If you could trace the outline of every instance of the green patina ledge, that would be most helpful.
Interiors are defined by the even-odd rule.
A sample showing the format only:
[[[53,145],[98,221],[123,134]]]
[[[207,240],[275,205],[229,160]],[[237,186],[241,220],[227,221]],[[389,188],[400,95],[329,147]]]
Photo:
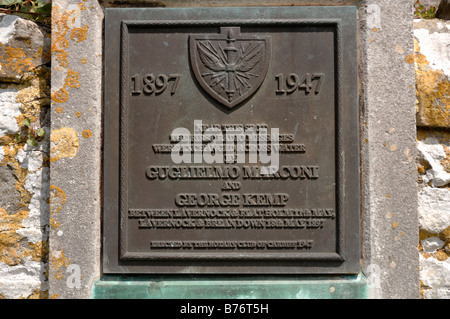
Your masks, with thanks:
[[[366,299],[370,297],[367,278],[361,274],[356,276],[257,276],[253,277],[247,276],[235,276],[231,277],[219,276],[186,276],[182,277],[156,276],[151,277],[143,276],[104,276],[94,284],[92,295],[93,299]]]

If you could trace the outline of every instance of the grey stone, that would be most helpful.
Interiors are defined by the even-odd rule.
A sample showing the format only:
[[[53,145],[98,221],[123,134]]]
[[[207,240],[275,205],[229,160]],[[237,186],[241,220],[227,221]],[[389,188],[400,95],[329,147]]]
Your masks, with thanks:
[[[439,188],[425,187],[419,191],[418,205],[420,228],[434,234],[438,234],[446,228],[450,226],[450,190],[443,188]]]
[[[434,187],[439,187],[444,186],[450,182],[450,174],[446,172],[445,168],[442,166],[441,162],[446,156],[445,150],[443,145],[435,138],[427,138],[423,141],[417,141],[417,148],[420,153],[419,159],[427,162],[431,168],[426,173],[423,177],[424,184],[429,184]]]
[[[417,177],[415,159],[416,149],[415,108],[415,74],[414,65],[406,64],[406,56],[413,54],[413,31],[412,2],[408,0],[395,1],[381,0],[371,0],[363,2],[359,9],[361,63],[360,67],[361,93],[362,162],[363,222],[363,254],[364,268],[376,264],[380,269],[381,282],[379,288],[374,288],[374,298],[419,298],[419,282],[417,241],[418,237],[417,196]]]
[[[446,298],[450,298],[450,276],[447,275],[450,270],[450,258],[445,261],[440,261],[436,259],[431,257],[427,258],[420,256],[420,279],[422,283],[426,290],[431,289],[426,297],[430,298],[438,298],[442,299]]]
[[[77,143],[67,145],[78,148],[74,155],[51,161],[50,166],[50,197],[57,196],[58,204],[51,207],[52,216],[59,226],[50,230],[50,259],[70,260],[70,264],[66,263],[49,263],[49,296],[61,298],[91,298],[92,283],[100,277],[100,247],[101,243],[100,216],[100,198],[102,106],[102,33],[103,11],[96,1],[86,2],[83,11],[79,1],[56,0],[52,2],[52,19],[59,22],[62,30],[53,29],[52,36],[63,42],[67,41],[68,45],[52,56],[52,87],[51,126],[53,134],[60,129],[76,133]],[[55,92],[67,92],[67,96],[61,95],[66,99],[58,99]],[[65,139],[69,135],[60,135]]]
[[[20,193],[15,187],[17,180],[11,168],[8,165],[2,164],[0,166],[0,208],[4,208],[8,214],[13,214],[19,211],[21,207],[19,205],[21,197]]]
[[[429,253],[435,253],[437,249],[438,249],[442,248],[445,243],[443,241],[436,237],[430,237],[428,238],[421,241],[421,242],[424,252]]]

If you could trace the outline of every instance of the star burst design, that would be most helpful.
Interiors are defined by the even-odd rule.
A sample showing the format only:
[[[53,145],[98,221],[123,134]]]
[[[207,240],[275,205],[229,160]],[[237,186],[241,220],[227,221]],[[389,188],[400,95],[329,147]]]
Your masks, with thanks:
[[[231,102],[236,92],[241,96],[245,90],[251,88],[250,78],[260,76],[251,72],[260,62],[264,56],[264,47],[263,43],[256,41],[243,42],[237,48],[234,44],[235,41],[231,29],[226,40],[228,44],[224,47],[219,43],[215,46],[208,40],[197,42],[197,51],[202,63],[209,71],[202,73],[201,77],[209,77],[209,86],[215,91],[219,93],[225,91],[229,102]]]

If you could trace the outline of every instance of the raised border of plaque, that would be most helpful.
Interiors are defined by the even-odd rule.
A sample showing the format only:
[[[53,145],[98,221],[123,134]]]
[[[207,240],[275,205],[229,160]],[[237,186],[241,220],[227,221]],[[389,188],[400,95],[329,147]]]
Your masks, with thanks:
[[[177,9],[143,8],[135,9],[105,9],[105,36],[104,73],[105,84],[103,182],[103,273],[110,274],[130,273],[149,274],[155,273],[254,274],[354,274],[360,272],[359,213],[360,209],[358,104],[356,7],[268,7],[264,8],[211,8]],[[128,252],[125,243],[127,237],[128,187],[127,183],[128,163],[126,148],[128,141],[128,96],[126,87],[129,49],[128,33],[131,28],[186,28],[204,26],[250,26],[279,27],[319,25],[331,26],[335,29],[336,67],[335,71],[336,163],[336,253],[273,253],[265,251],[245,256],[241,253],[185,255],[171,252]]]

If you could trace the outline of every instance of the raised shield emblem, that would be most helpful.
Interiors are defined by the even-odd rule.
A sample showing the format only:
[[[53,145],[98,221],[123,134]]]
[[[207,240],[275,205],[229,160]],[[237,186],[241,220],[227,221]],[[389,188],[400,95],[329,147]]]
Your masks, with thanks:
[[[197,80],[203,89],[213,98],[220,103],[231,109],[245,100],[258,90],[263,82],[268,70],[270,60],[271,48],[270,37],[258,35],[240,34],[240,27],[220,27],[220,34],[213,34],[191,35],[189,40],[190,42],[190,61],[193,72]]]

